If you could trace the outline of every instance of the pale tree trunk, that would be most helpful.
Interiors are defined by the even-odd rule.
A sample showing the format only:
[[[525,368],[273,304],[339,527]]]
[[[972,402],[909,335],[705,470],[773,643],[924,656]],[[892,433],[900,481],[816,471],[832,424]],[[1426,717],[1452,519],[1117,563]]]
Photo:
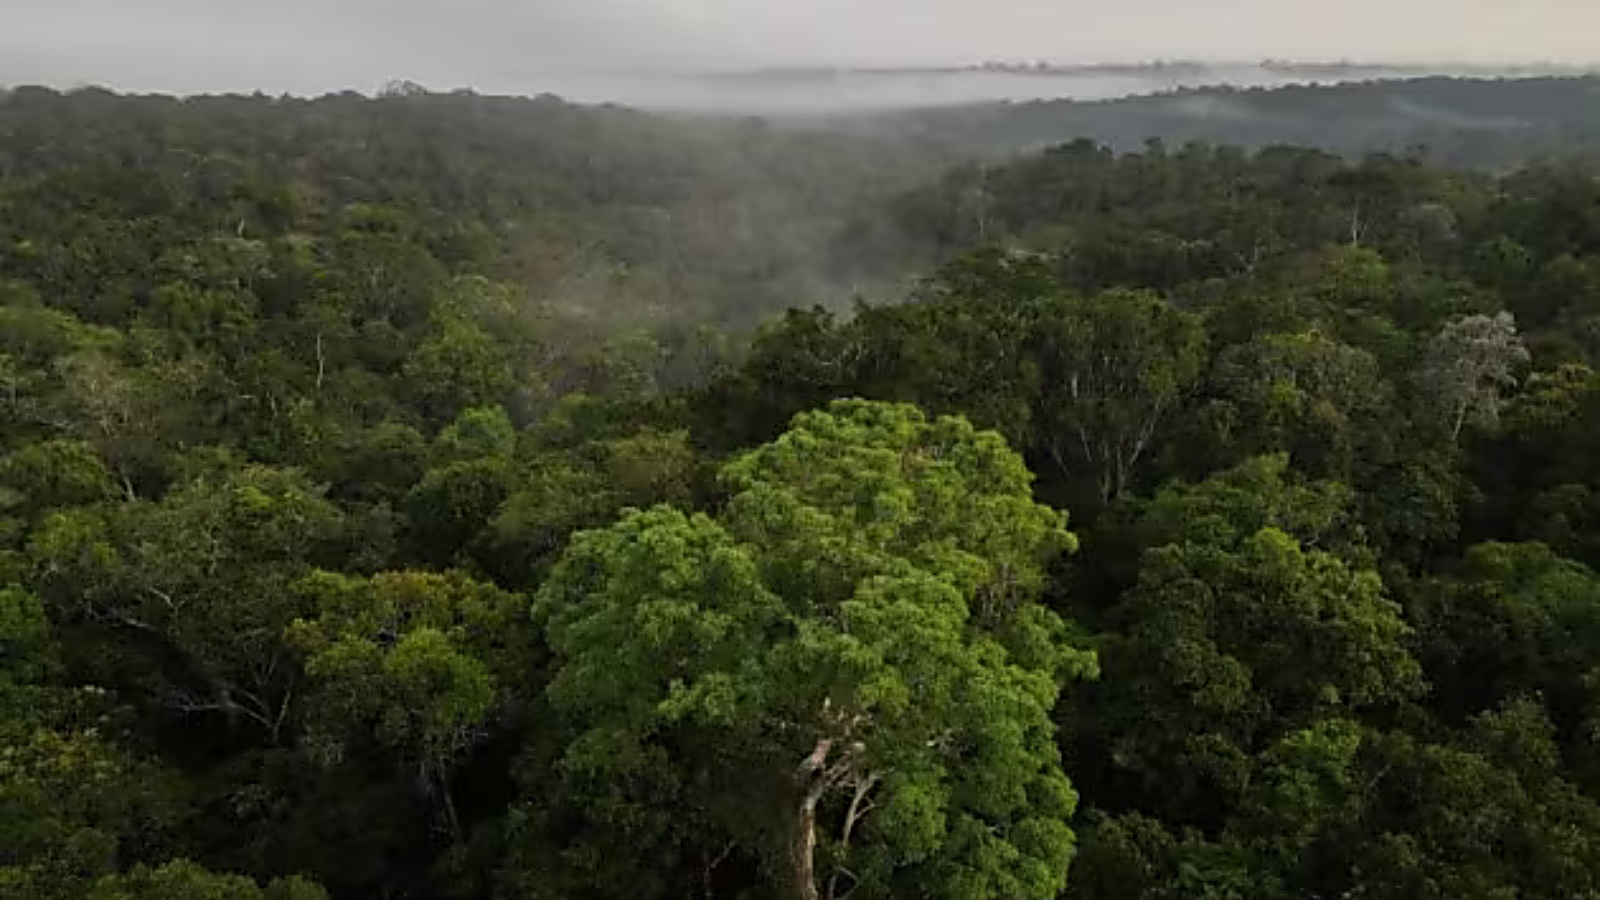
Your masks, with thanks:
[[[794,775],[797,799],[789,844],[789,870],[792,900],[821,900],[815,861],[817,845],[817,809],[830,792],[844,784],[853,783],[857,789],[845,822],[844,839],[846,846],[857,821],[872,808],[866,797],[878,779],[861,773],[864,745],[850,740],[854,730],[864,719],[860,714],[852,717],[833,711],[831,701],[825,701],[822,712],[832,734],[819,738],[811,751],[801,762]],[[829,900],[836,900],[837,878],[830,879]],[[835,746],[842,742],[843,749],[835,756]]]
[[[1459,442],[1460,436],[1463,431],[1469,407],[1469,402],[1463,401],[1458,407],[1455,414],[1452,432],[1452,442]]]
[[[815,874],[816,826],[816,808],[828,788],[826,766],[835,741],[826,737],[819,740],[812,751],[802,762],[795,776],[801,794],[790,842],[790,873],[793,895],[798,900],[820,900]]]
[[[796,823],[796,832],[791,843],[791,875],[793,883],[793,896],[798,900],[820,900],[815,873],[816,831],[816,806],[820,797],[809,791],[800,806]]]

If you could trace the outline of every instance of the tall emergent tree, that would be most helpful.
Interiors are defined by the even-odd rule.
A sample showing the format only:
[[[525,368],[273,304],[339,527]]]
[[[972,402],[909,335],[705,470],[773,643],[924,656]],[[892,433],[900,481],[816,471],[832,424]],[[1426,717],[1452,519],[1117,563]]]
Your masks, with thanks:
[[[549,699],[566,734],[557,767],[534,787],[533,805],[559,806],[567,828],[676,870],[699,865],[708,892],[722,863],[739,863],[796,899],[917,896],[970,900],[1053,897],[1062,888],[1073,847],[1074,790],[1062,770],[1050,714],[1064,681],[1097,674],[1094,654],[1076,647],[1067,624],[1034,600],[1049,558],[1075,546],[1061,514],[1031,501],[1029,471],[999,436],[952,417],[930,422],[912,406],[842,400],[821,411],[800,415],[784,437],[729,464],[721,475],[734,496],[717,519],[659,507],[578,537],[539,595],[536,610],[554,655]],[[631,876],[635,896],[654,895],[649,878]],[[597,858],[569,845],[565,859]]]
[[[1440,409],[1448,414],[1452,439],[1458,439],[1466,423],[1489,427],[1498,424],[1503,390],[1517,386],[1516,370],[1530,362],[1531,358],[1518,333],[1511,313],[1501,312],[1492,317],[1477,315],[1462,317],[1447,324],[1429,344],[1426,365],[1418,380]]]

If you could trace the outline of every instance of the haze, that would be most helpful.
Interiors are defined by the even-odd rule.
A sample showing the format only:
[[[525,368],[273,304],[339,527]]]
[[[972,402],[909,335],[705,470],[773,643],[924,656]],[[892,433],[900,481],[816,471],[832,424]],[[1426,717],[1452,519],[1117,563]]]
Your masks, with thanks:
[[[258,90],[307,94],[343,89],[372,90],[391,78],[408,78],[438,89],[469,87],[489,92],[591,94],[582,98],[650,102],[628,93],[683,73],[758,67],[944,65],[1002,59],[1102,62],[1164,58],[1251,60],[1265,58],[1492,64],[1533,61],[1587,63],[1600,56],[1600,5],[1590,0],[1132,0],[1090,3],[1079,0],[459,0],[427,3],[414,0],[77,0],[0,0],[0,84],[102,85],[125,90],[185,93]]]

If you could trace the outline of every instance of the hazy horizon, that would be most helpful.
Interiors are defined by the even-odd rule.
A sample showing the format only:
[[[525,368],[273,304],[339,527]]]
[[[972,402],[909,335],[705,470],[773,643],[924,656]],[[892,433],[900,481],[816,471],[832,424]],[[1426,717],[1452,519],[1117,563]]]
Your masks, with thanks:
[[[1156,60],[1254,61],[1266,59],[1450,67],[1546,63],[1583,65],[1600,61],[1592,36],[1600,27],[1600,5],[1586,0],[1356,0],[1335,4],[1290,0],[1221,0],[1203,5],[1175,0],[1127,0],[1110,6],[1069,0],[701,0],[461,0],[451,3],[291,0],[268,4],[238,0],[58,0],[48,5],[2,0],[9,7],[0,41],[0,84],[99,85],[119,90],[184,94],[226,92],[317,94],[342,90],[373,91],[390,79],[410,79],[436,89],[535,94],[587,79],[586,85],[741,69],[961,66],[992,60],[1119,64]],[[639,102],[636,97],[606,95],[581,98]]]

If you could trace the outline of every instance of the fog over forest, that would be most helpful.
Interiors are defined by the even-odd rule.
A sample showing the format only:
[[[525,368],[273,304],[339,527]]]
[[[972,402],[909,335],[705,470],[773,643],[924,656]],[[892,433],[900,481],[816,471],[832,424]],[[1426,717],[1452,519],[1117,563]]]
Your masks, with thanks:
[[[1598,0],[56,0],[0,0],[0,900],[1600,900],[1600,42]]]
[[[518,84],[537,86],[537,91],[584,103],[617,103],[658,111],[787,116],[826,113],[865,113],[889,110],[1058,99],[1093,101],[1211,86],[1254,88],[1435,76],[1509,77],[1532,72],[1566,74],[1587,70],[1577,67],[1553,67],[1430,65],[1281,65],[1250,63],[1160,63],[1137,66],[1033,67],[1025,64],[927,68],[791,69],[639,74],[554,73],[506,80],[507,90],[516,94]]]
[[[1299,0],[1228,0],[1218,3],[1141,0],[1120,3],[941,0],[585,0],[465,0],[453,3],[287,0],[270,4],[243,1],[151,0],[137,4],[84,0],[37,4],[6,0],[5,27],[0,30],[0,84],[102,85],[128,91],[318,93],[343,89],[374,90],[391,78],[407,78],[440,90],[468,87],[490,93],[558,93],[576,98],[684,108],[805,108],[839,102],[854,106],[1057,96],[1092,98],[1173,86],[1174,79],[1051,79],[923,73],[807,84],[709,85],[684,73],[813,67],[958,67],[995,60],[1084,64],[1169,59],[1238,60],[1366,60],[1452,73],[1467,63],[1491,66],[1544,61],[1580,65],[1595,61],[1600,8],[1583,0],[1409,0],[1403,3],[1357,0],[1331,6]],[[1244,84],[1279,80],[1259,72],[1235,70],[1223,74]]]

